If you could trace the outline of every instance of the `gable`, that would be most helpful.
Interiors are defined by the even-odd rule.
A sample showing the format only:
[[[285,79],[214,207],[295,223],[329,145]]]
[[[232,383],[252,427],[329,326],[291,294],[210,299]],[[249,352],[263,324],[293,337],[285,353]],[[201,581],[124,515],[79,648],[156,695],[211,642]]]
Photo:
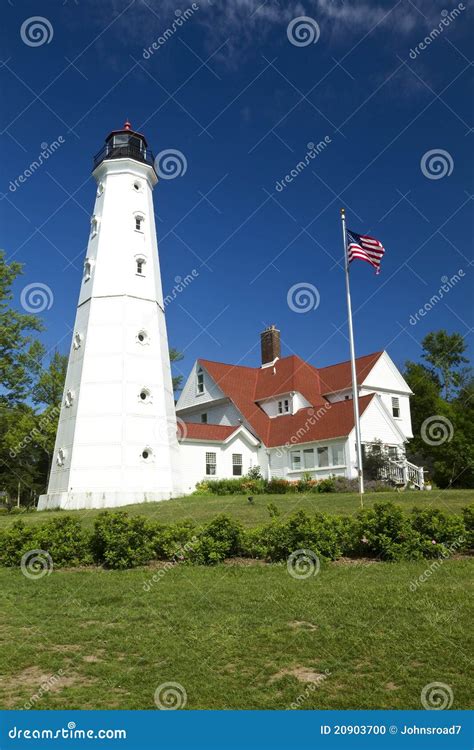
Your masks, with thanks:
[[[374,396],[367,408],[361,416],[360,421],[362,442],[366,442],[371,443],[375,440],[380,440],[386,444],[401,444],[405,441],[405,437],[396,424],[389,413],[385,408],[379,396]]]
[[[179,397],[176,406],[176,410],[184,409],[189,407],[202,405],[212,401],[225,398],[225,395],[208,372],[203,367],[204,379],[204,394],[197,394],[196,381],[196,374],[199,362],[199,359],[194,365]]]
[[[362,383],[364,388],[377,389],[412,394],[411,390],[398,369],[386,352],[383,352],[382,356],[377,360]]]

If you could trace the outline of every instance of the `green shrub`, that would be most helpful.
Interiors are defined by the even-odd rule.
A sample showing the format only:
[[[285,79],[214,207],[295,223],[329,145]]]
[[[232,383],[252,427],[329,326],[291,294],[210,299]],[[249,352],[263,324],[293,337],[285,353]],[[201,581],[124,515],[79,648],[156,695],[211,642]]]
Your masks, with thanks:
[[[242,527],[239,522],[223,514],[221,514],[209,522],[203,529],[203,535],[223,544],[226,551],[225,553],[228,557],[240,554],[241,550],[241,545]]]
[[[92,563],[92,556],[90,550],[90,534],[83,529],[80,521],[69,516],[65,515],[53,519],[35,529],[34,540],[36,548],[47,551],[51,556],[54,566],[75,566]]]
[[[0,532],[0,564],[4,566],[11,567],[20,566],[22,555],[38,547],[37,546],[34,538],[35,534],[35,530],[32,526],[26,525],[23,520],[18,520],[9,527]]]
[[[447,548],[457,552],[467,547],[465,524],[462,517],[454,515],[447,515],[442,510],[430,508],[421,509],[415,507],[412,511],[411,525],[422,536],[425,542],[438,544],[442,544]]]
[[[211,565],[221,562],[227,557],[226,548],[226,544],[210,537],[206,535],[202,535],[188,552],[187,559],[194,564]]]
[[[251,467],[247,473],[247,477],[250,479],[262,479],[262,477],[261,470],[259,465],[258,465]]]
[[[317,481],[313,479],[310,473],[304,473],[302,478],[295,483],[296,487],[296,491],[299,493],[304,493],[311,492],[316,485],[317,485]]]
[[[402,509],[392,503],[377,503],[370,509],[364,509],[357,514],[355,528],[356,533],[350,550],[352,554],[373,556],[380,557],[380,559],[393,561],[405,559],[418,559],[424,556],[429,556],[430,549],[419,533],[411,526],[410,519],[404,514]]]
[[[195,522],[189,519],[185,519],[170,525],[159,524],[155,524],[152,542],[155,556],[159,559],[168,560],[185,558],[187,549],[191,546],[196,539],[196,527]]]
[[[274,517],[273,521],[257,529],[247,530],[243,536],[242,543],[244,554],[273,561],[279,561],[287,559],[290,554],[298,549],[310,549],[321,558],[335,559],[343,554],[344,549],[347,544],[346,540],[351,519],[333,517],[321,514],[309,515],[303,511],[298,511],[285,520]]]
[[[239,478],[233,478],[217,480],[208,480],[204,482],[198,483],[196,493],[197,494],[231,495],[236,494],[241,495],[250,493],[253,494],[262,494],[265,490],[265,481],[261,479],[256,479],[244,476]]]
[[[279,516],[280,516],[280,512],[276,504],[272,502],[267,504],[267,509],[271,518],[275,518]]]
[[[266,482],[266,490],[265,490],[267,494],[285,494],[294,490],[295,485],[287,480],[278,478],[272,478],[271,480]]]
[[[111,513],[106,511],[98,516],[95,521],[91,541],[91,549],[94,560],[98,563],[110,568],[124,569],[146,564],[154,557],[154,527],[145,519],[139,516],[131,517],[125,512],[117,512]]]
[[[474,505],[470,505],[462,509],[465,530],[466,544],[466,548],[470,550],[474,549]]]
[[[332,476],[327,478],[326,478],[319,481],[314,488],[316,492],[321,493],[327,493],[332,492],[330,493],[336,492],[336,478]]]

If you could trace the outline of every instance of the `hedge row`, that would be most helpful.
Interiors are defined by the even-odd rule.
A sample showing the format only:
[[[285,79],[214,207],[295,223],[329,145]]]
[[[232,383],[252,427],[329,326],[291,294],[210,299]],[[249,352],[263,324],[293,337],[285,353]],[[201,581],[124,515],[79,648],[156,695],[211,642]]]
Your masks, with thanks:
[[[380,503],[353,516],[332,516],[319,513],[311,514],[301,511],[281,520],[275,506],[270,505],[271,521],[256,528],[244,529],[239,522],[224,515],[218,516],[205,525],[199,527],[190,519],[166,525],[122,512],[105,512],[98,514],[92,531],[83,529],[79,521],[67,515],[57,517],[39,526],[27,526],[21,519],[0,532],[0,565],[11,567],[20,566],[23,557],[33,550],[42,550],[49,553],[55,567],[97,564],[110,568],[121,569],[144,565],[153,560],[162,560],[206,565],[218,563],[226,558],[239,556],[282,562],[295,550],[310,549],[323,560],[344,557],[374,557],[389,561],[438,557],[468,550],[474,546],[474,505],[464,509],[463,516],[448,515],[437,509],[414,509],[409,515],[393,503]]]
[[[197,484],[195,494],[200,495],[230,495],[234,494],[243,495],[274,494],[280,495],[290,493],[331,493],[358,492],[358,483],[356,479],[351,480],[340,476],[333,476],[318,480],[306,477],[296,481],[290,481],[283,479],[275,478],[268,480],[258,477],[245,476],[240,478],[213,480],[205,480]],[[364,484],[367,492],[380,492],[393,491],[393,487],[381,481],[368,481]]]

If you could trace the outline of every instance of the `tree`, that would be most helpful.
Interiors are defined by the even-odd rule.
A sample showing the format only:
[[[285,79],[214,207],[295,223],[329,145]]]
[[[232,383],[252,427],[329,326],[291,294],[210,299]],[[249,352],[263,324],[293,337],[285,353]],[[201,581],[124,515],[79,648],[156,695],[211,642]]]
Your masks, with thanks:
[[[32,393],[33,401],[37,404],[43,404],[47,406],[56,406],[60,405],[63,393],[67,369],[68,359],[67,355],[62,355],[56,349],[50,361],[49,367],[41,372],[37,382],[33,389]]]
[[[419,363],[407,362],[404,377],[414,393],[411,402],[413,437],[407,448],[408,459],[425,468],[440,487],[474,487],[474,382],[467,378],[467,370],[461,366],[467,361],[464,357],[465,346],[461,334],[448,335],[445,330],[428,334],[423,341],[424,350],[422,356],[431,367]]]
[[[469,360],[463,356],[466,349],[465,341],[460,333],[448,334],[445,329],[429,333],[422,341],[423,352],[422,357],[434,368],[434,372],[439,378],[444,394],[445,399],[449,400],[455,389],[461,387],[466,376],[466,372],[462,365],[467,364]]]
[[[169,351],[170,360],[171,364],[176,363],[184,359],[184,355],[174,348],[170,348]],[[172,377],[173,387],[174,392],[181,390],[181,384],[183,379],[183,375],[179,374],[181,375],[176,375]]]
[[[10,303],[13,297],[11,287],[15,280],[22,272],[22,264],[15,262],[8,264],[5,259],[5,252],[0,250],[0,405],[20,403],[29,395],[33,382],[41,367],[41,359],[44,354],[44,348],[39,341],[32,336],[32,332],[43,330],[43,326],[39,318],[33,314],[23,313],[11,307]]]

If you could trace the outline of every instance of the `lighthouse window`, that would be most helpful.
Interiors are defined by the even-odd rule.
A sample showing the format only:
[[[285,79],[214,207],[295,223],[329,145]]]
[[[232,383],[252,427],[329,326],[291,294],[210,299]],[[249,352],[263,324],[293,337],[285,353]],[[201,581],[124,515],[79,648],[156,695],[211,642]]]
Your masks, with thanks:
[[[66,449],[62,448],[60,448],[57,455],[56,460],[57,465],[62,467],[65,463],[67,457],[67,453]]]
[[[135,191],[139,192],[141,189],[141,184],[137,181],[136,180],[133,184],[133,187]]]
[[[97,235],[98,227],[98,221],[96,217],[94,215],[91,220],[91,237],[93,237]]]
[[[74,399],[74,391],[70,390],[68,390],[66,394],[64,402],[66,407],[69,408],[71,407]]]
[[[140,344],[144,345],[144,344],[148,343],[148,333],[144,330],[140,330],[137,335],[137,340]]]
[[[147,388],[142,388],[139,394],[139,400],[144,403],[149,403],[151,400],[151,393],[149,389]]]
[[[142,231],[142,227],[143,223],[144,220],[142,216],[136,216],[135,219],[135,227],[136,231]]]
[[[84,263],[84,274],[83,279],[84,281],[88,281],[91,277],[91,271],[92,265],[90,260],[86,259]]]
[[[144,275],[144,268],[146,261],[144,258],[137,258],[136,261],[136,273],[139,275]]]
[[[143,461],[148,462],[152,460],[153,454],[152,449],[148,446],[143,449],[141,453],[141,457]]]

